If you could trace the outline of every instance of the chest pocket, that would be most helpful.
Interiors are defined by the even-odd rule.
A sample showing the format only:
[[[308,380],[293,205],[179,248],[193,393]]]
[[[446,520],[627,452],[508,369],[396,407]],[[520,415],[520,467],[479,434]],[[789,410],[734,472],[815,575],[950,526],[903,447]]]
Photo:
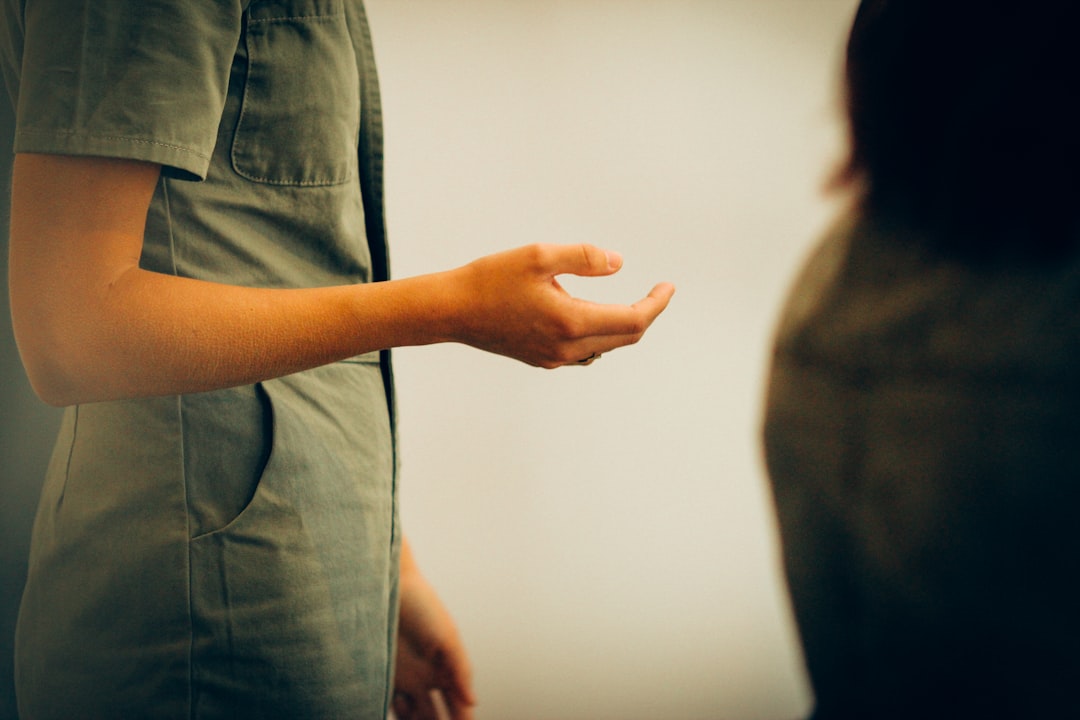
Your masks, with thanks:
[[[251,181],[275,185],[324,186],[345,183],[357,177],[357,145],[360,121],[359,73],[342,0],[257,0],[248,7],[244,41],[247,53],[247,67],[242,103],[231,150],[233,169]]]

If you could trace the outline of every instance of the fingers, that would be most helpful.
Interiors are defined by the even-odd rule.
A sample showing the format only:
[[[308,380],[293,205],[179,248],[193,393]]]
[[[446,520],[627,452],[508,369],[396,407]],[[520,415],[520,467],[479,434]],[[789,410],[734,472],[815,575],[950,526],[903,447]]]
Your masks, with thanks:
[[[411,720],[416,703],[411,695],[400,691],[396,691],[393,696],[392,703],[393,712],[396,720]]]
[[[449,720],[473,720],[474,716],[472,705],[456,702],[451,702],[448,704]]]
[[[408,693],[401,691],[394,692],[392,707],[396,720],[442,720],[446,716],[440,713],[439,708],[434,699],[436,693],[432,691],[425,693]]]
[[[621,268],[623,261],[622,256],[614,251],[608,251],[589,244],[578,244],[576,245],[537,245],[532,248],[537,254],[536,262],[544,272],[552,275],[569,274],[584,276],[603,276],[613,274]]]
[[[473,703],[465,702],[451,694],[433,688],[425,693],[412,694],[399,691],[394,693],[392,708],[397,720],[472,720],[474,715],[471,707]]]
[[[674,284],[669,283],[660,283],[654,287],[644,299],[631,306],[635,309],[645,313],[650,324],[668,305],[675,292]]]
[[[668,283],[661,283],[654,287],[646,297],[630,306],[592,304],[583,302],[584,311],[579,314],[581,324],[579,337],[565,347],[563,359],[551,366],[570,365],[587,366],[599,359],[603,353],[638,342],[654,321],[667,307],[674,293],[674,287]]]
[[[472,688],[470,667],[460,643],[454,638],[443,651],[421,656],[406,640],[399,644],[398,667],[393,698],[393,710],[397,720],[473,720],[472,706],[477,703]]]
[[[473,687],[471,666],[463,647],[458,642],[454,654],[455,660],[449,663],[446,672],[446,682],[443,686],[445,697],[452,708],[467,708],[476,704],[477,700]],[[451,714],[456,720],[459,716],[456,712]],[[471,712],[470,714],[459,717],[471,717]]]
[[[581,301],[578,332],[581,337],[596,336],[617,336],[640,337],[667,307],[674,292],[674,287],[668,283],[663,283],[654,287],[646,297],[632,305],[607,305]],[[611,349],[622,345],[614,345]]]

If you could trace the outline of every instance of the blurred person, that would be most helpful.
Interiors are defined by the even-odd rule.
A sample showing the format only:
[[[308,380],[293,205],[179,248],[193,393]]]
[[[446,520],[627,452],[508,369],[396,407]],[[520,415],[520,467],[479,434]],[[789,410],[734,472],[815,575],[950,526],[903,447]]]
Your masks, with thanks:
[[[593,304],[567,295],[555,279],[558,274],[609,275],[621,267],[620,255],[588,245],[538,245],[509,250],[449,271],[389,281],[382,181],[382,122],[371,40],[361,0],[4,0],[0,5],[0,68],[16,109],[10,243],[10,286],[13,326],[26,372],[43,401],[66,408],[36,517],[16,639],[16,685],[22,718],[385,718],[391,705],[402,720],[437,716],[431,692],[441,692],[452,718],[471,718],[474,698],[467,655],[449,614],[418,570],[403,534],[397,508],[397,454],[389,347],[456,341],[545,368],[589,364],[602,353],[636,342],[666,305],[674,289],[663,283],[634,306]]]
[[[1080,504],[1080,226],[1080,54],[1076,49],[1080,5],[1071,2],[997,3],[926,0],[864,0],[858,8],[847,47],[846,84],[851,153],[840,182],[854,203],[813,252],[794,285],[779,322],[764,413],[764,444],[780,527],[784,564],[816,704],[815,718],[1080,718],[1080,628],[1072,580],[1080,545],[1073,523]]]

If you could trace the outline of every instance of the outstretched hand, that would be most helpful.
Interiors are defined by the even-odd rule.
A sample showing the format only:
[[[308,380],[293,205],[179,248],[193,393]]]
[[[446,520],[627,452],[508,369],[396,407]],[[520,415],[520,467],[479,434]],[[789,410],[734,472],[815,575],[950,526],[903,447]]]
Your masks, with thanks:
[[[588,245],[531,245],[481,258],[453,272],[460,275],[466,296],[461,301],[468,310],[461,320],[457,340],[478,348],[520,360],[539,367],[552,368],[573,364],[584,364],[603,353],[637,342],[667,305],[675,290],[669,282],[656,285],[645,298],[631,305],[599,304],[573,297],[557,281],[557,275],[604,276],[614,274],[622,267],[622,259],[619,254]]]

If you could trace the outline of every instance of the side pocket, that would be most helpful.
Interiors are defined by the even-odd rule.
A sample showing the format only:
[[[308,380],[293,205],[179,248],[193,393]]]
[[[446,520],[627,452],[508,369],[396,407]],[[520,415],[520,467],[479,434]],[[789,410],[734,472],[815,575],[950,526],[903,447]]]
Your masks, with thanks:
[[[188,395],[181,398],[185,488],[192,538],[218,530],[232,522],[250,505],[256,494],[273,447],[273,409],[269,397],[261,384]]]

